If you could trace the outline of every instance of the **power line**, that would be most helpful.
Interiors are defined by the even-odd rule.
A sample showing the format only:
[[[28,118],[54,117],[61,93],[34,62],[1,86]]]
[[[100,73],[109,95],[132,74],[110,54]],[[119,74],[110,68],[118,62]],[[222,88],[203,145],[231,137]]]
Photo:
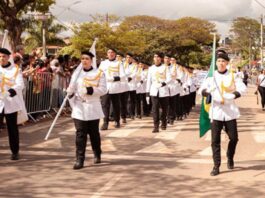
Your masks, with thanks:
[[[253,0],[263,8],[265,9],[265,5],[264,5],[257,0]]]

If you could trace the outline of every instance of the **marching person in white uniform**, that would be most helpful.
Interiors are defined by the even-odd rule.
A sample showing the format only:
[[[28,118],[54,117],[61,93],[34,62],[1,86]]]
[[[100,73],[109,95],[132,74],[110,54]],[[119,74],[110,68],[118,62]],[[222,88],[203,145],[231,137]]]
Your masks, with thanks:
[[[87,141],[87,135],[89,134],[91,142],[92,149],[94,154],[94,163],[101,163],[101,142],[99,130],[99,125],[100,119],[104,117],[100,100],[100,97],[107,93],[106,80],[104,74],[97,69],[92,67],[92,60],[94,56],[91,52],[87,51],[83,51],[81,54],[81,60],[82,68],[76,69],[72,76],[70,84],[67,91],[70,96],[70,104],[72,108],[72,115],[71,115],[74,120],[76,131],[76,162],[74,165],[73,169],[79,169],[83,168],[84,164],[86,147]]]
[[[130,100],[129,107],[129,114],[132,120],[134,120],[135,116],[136,97],[136,87],[137,89],[136,82],[136,75],[138,68],[138,62],[137,58],[133,57],[132,56],[131,54],[127,54],[127,56],[130,56],[131,62],[131,64],[129,64],[126,70],[127,80],[128,78],[129,92],[129,102]]]
[[[115,126],[115,128],[120,128],[120,93],[124,92],[123,82],[127,82],[126,76],[124,71],[124,67],[121,62],[116,60],[116,50],[111,48],[107,52],[108,59],[104,61],[102,61],[99,67],[99,70],[103,72],[105,75],[107,83],[107,92],[108,93],[103,96],[102,96],[101,100],[103,111],[105,116],[103,126],[102,124],[101,130],[107,130],[108,128],[109,121],[110,107],[110,102],[112,103],[114,116]]]
[[[128,113],[127,108],[129,93],[129,87],[128,82],[127,80],[119,82],[121,83],[120,104],[120,109],[122,121],[123,124],[127,123],[126,118]],[[120,63],[124,66],[124,70],[126,74],[126,69],[128,66],[129,65],[128,60],[126,55],[126,59],[123,63],[123,55],[120,53],[116,55],[116,60],[120,61]]]
[[[237,123],[236,119],[238,119],[240,115],[239,110],[235,103],[235,99],[239,98],[246,90],[246,86],[245,85],[240,78],[236,78],[233,72],[229,72],[227,69],[229,58],[226,53],[221,53],[217,54],[217,58],[216,63],[218,70],[214,72],[214,77],[208,78],[204,81],[199,91],[199,93],[208,98],[208,104],[212,99],[212,104],[209,111],[209,115],[212,120],[211,126],[212,138],[212,146],[214,166],[212,172],[211,170],[211,175],[214,176],[219,174],[219,168],[221,164],[221,149],[220,145],[221,141],[221,130],[225,127],[229,138],[229,142],[227,152],[227,159],[228,157],[227,165],[228,169],[234,169],[234,156],[238,139]]]
[[[168,85],[170,94],[169,101],[168,118],[168,123],[171,125],[173,125],[176,118],[176,110],[177,94],[179,94],[179,88],[177,80],[177,67],[176,62],[173,61],[171,65],[171,59],[169,55],[166,55],[164,58],[164,65],[167,66],[170,72],[171,78],[172,79],[170,83]]]
[[[137,85],[136,94],[136,108],[137,118],[141,119],[142,117],[142,108],[146,116],[148,109],[146,99],[146,86],[148,71],[148,69],[145,69],[145,64],[142,62],[140,62],[136,73],[136,81]]]
[[[22,73],[19,67],[12,64],[8,61],[11,53],[10,51],[4,48],[0,48],[0,86],[1,84],[0,91],[0,111],[4,116],[6,120],[10,148],[12,153],[11,160],[19,160],[19,132],[17,122],[18,124],[18,114],[23,111],[24,103],[22,95],[22,91],[24,87],[23,76],[22,78]]]
[[[154,124],[154,128],[152,132],[155,133],[159,132],[159,125],[160,121],[159,110],[161,106],[162,111],[161,116],[161,122],[162,120],[161,129],[166,131],[167,123],[168,105],[169,101],[169,97],[170,95],[168,85],[171,81],[171,77],[170,73],[169,68],[164,65],[162,65],[162,60],[164,56],[162,53],[155,53],[154,56],[154,65],[153,65],[149,68],[147,80],[147,85],[146,92],[151,96],[152,104],[152,108]]]

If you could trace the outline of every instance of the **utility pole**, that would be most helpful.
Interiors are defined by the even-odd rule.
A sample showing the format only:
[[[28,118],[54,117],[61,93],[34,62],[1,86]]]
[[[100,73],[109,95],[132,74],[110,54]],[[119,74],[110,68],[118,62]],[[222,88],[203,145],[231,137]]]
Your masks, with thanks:
[[[261,58],[261,67],[263,70],[263,19],[264,15],[262,13],[261,18],[261,38],[260,42],[261,48],[260,54]]]
[[[46,21],[50,18],[51,14],[49,13],[36,13],[38,14],[34,14],[34,18],[37,20],[41,20],[42,22],[42,53],[43,51],[42,57],[45,58],[46,58],[46,50],[47,52],[46,47]]]

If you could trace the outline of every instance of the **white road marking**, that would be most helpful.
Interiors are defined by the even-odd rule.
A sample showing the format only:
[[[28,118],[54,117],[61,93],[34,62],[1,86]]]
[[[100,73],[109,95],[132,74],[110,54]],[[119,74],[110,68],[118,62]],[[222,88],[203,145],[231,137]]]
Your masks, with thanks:
[[[123,175],[124,174],[115,174],[117,175],[113,175],[111,178],[111,180],[108,180],[110,181],[106,183],[103,187],[99,189],[99,191],[92,195],[90,198],[100,198],[110,189],[120,180]]]
[[[173,153],[172,149],[169,149],[166,145],[161,142],[158,142],[154,144],[138,151],[135,153],[156,153],[167,154],[171,154]]]

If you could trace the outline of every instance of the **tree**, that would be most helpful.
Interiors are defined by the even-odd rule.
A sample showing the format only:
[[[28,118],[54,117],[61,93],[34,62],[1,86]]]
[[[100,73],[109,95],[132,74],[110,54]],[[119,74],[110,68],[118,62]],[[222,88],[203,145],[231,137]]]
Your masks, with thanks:
[[[33,49],[38,47],[42,45],[42,22],[40,21],[33,21],[30,25],[26,30],[26,31],[28,34],[24,40],[24,42],[27,51],[32,51]],[[46,34],[46,44],[49,45],[55,45],[62,46],[65,44],[63,40],[56,35],[61,32],[66,30],[66,28],[60,24],[54,22],[54,17],[52,16],[45,22]]]
[[[22,44],[21,35],[24,30],[23,26],[25,21],[25,19],[21,16],[29,11],[33,12],[34,11],[45,12],[49,10],[49,6],[56,2],[54,1],[56,0],[0,0],[0,20],[4,29],[6,29],[9,31],[9,35],[11,39],[11,46],[13,50],[17,44]]]
[[[245,17],[239,17],[235,19],[234,20],[230,30],[232,41],[232,47],[241,53],[245,58],[249,58],[250,54],[253,54],[255,58],[258,54],[259,52],[260,42],[259,44],[260,32],[260,25],[258,21],[257,20]],[[254,49],[251,48],[253,47]]]

